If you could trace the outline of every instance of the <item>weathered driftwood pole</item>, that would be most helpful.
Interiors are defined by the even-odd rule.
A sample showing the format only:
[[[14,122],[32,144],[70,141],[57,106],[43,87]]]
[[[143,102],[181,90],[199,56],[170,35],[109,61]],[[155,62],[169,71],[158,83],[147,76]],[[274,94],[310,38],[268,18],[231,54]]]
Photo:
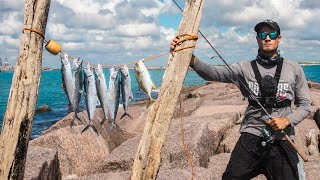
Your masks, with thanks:
[[[0,144],[0,179],[23,179],[24,173],[27,150],[34,117],[35,107],[37,101],[42,63],[42,52],[44,39],[42,36],[45,32],[50,4],[50,0],[25,0],[24,21],[24,28],[28,28],[32,30],[24,30],[24,33],[21,38],[18,63],[16,64],[12,81],[10,92],[8,99],[7,108],[4,119]]]
[[[167,67],[157,101],[151,106],[149,112],[142,137],[140,141],[134,161],[133,168],[132,180],[151,179],[156,179],[160,164],[162,147],[163,147],[176,104],[181,91],[183,82],[187,72],[194,48],[188,48],[174,53],[174,58],[171,54],[169,58],[169,63]],[[178,34],[187,34],[196,35],[198,31],[201,18],[202,8],[204,4],[204,0],[188,0],[185,5],[183,17],[178,30]],[[185,41],[181,46],[181,48],[195,45],[194,39],[189,41]]]

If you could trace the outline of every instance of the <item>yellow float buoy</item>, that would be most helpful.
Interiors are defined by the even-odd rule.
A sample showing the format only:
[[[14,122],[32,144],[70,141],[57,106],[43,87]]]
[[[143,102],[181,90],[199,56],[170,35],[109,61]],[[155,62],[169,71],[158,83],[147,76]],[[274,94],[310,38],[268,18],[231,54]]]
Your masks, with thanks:
[[[54,55],[57,55],[60,51],[61,53],[61,49],[62,49],[60,45],[60,44],[53,40],[49,40],[45,46],[46,50],[50,53]]]

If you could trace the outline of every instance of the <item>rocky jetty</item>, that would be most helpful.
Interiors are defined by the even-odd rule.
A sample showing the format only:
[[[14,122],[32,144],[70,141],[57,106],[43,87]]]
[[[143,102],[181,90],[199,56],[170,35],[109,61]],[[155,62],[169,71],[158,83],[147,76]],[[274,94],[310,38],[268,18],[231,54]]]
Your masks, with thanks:
[[[73,117],[73,112],[45,131],[42,136],[30,141],[27,158],[25,179],[48,179],[105,180],[130,179],[132,166],[136,150],[141,137],[148,112],[144,103],[140,102],[129,106],[129,112],[133,119],[125,118],[116,120],[118,127],[111,130],[107,122],[101,126],[99,122],[103,119],[103,111],[99,108],[94,119],[94,124],[98,130],[99,136],[90,128],[81,135],[81,131],[85,126],[79,121],[70,129],[70,122]],[[157,180],[177,180],[192,179],[192,168],[182,146],[182,124],[184,128],[184,144],[191,155],[194,166],[194,178],[199,179],[220,179],[230,157],[230,153],[240,135],[239,130],[241,120],[247,105],[247,101],[242,96],[235,85],[214,82],[204,86],[190,87],[184,88],[181,95],[183,100],[181,110],[178,101],[162,154],[162,161]],[[296,144],[301,148],[303,152],[309,155],[309,161],[304,163],[307,179],[317,179],[320,167],[319,142],[319,129],[314,119],[319,120],[320,94],[320,84],[310,82],[309,85],[312,96],[312,114],[296,127]],[[80,113],[81,120],[88,124],[86,111]],[[124,109],[120,108],[117,117],[121,117]],[[266,179],[262,174],[258,179]],[[180,119],[180,111],[182,111],[182,119]]]

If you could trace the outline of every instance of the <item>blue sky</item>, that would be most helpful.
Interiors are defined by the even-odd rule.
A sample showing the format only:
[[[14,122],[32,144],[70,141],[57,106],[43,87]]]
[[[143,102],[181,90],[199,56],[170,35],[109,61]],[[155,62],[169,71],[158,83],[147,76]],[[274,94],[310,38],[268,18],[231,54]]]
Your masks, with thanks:
[[[176,33],[182,16],[180,11],[171,0],[59,0],[52,0],[49,15],[46,31],[46,39],[51,39],[60,43],[64,52],[92,63],[109,64],[119,64],[132,62],[168,51],[170,42]],[[320,17],[320,2],[316,0],[232,0],[205,0],[200,29],[229,64],[241,61],[254,59],[257,53],[257,45],[253,28],[257,23],[266,19],[276,20],[280,25],[283,38],[279,48],[282,56],[295,61],[320,61],[320,23],[316,17]],[[0,0],[0,48],[0,58],[5,59],[6,56],[10,64],[15,64],[19,53],[21,31],[23,26],[24,1]],[[222,64],[221,60],[209,58],[216,55],[200,36],[194,54],[204,61],[215,64]],[[44,50],[43,57],[43,66],[52,67],[60,67],[60,58],[50,54]],[[166,66],[167,56],[166,56],[146,62],[146,66]],[[183,7],[186,1],[176,0]]]

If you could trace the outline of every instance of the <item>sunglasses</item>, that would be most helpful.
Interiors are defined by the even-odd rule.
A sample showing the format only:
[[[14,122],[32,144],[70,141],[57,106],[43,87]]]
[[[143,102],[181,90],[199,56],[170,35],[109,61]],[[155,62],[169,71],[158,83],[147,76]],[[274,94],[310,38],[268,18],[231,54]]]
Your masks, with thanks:
[[[274,31],[276,32],[265,33],[267,32],[262,32],[258,33],[258,37],[262,40],[264,40],[268,37],[266,36],[269,35],[269,38],[273,40],[278,38],[278,32]]]

